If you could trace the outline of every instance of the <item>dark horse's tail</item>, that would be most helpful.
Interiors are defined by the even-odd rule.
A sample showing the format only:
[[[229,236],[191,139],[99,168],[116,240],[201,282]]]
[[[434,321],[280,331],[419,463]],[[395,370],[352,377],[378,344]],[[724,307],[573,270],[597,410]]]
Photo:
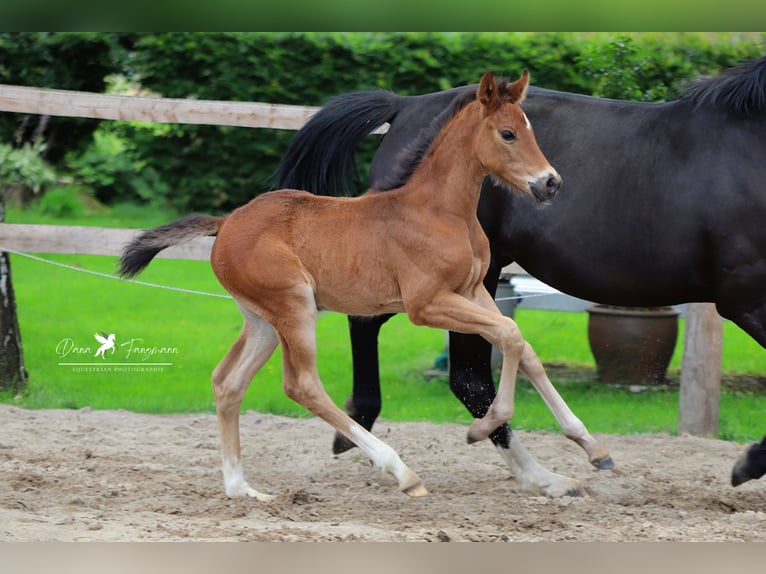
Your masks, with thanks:
[[[187,216],[174,222],[147,230],[143,232],[126,246],[119,261],[119,275],[126,278],[134,277],[144,269],[158,253],[166,248],[184,243],[197,237],[216,235],[221,224],[225,218],[199,214]]]
[[[391,120],[398,111],[397,104],[401,97],[387,90],[372,90],[346,93],[330,99],[295,135],[277,169],[276,176],[280,188],[287,188],[305,190],[318,195],[353,195],[353,182],[358,179],[354,153],[360,141],[378,127]]]

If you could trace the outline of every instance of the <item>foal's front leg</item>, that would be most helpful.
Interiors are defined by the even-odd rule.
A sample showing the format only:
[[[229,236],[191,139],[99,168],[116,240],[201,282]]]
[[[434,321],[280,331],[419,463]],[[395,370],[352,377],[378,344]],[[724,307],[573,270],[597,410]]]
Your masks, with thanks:
[[[521,358],[520,369],[530,380],[560,425],[566,437],[580,445],[587,452],[590,463],[600,470],[610,469],[614,467],[614,463],[606,448],[601,445],[589,432],[583,423],[571,410],[550,381],[539,358],[529,344],[525,342],[525,347]]]
[[[513,414],[516,370],[517,366],[529,378],[568,438],[580,445],[587,452],[591,464],[600,469],[612,469],[614,464],[607,450],[590,434],[585,426],[571,410],[550,381],[541,362],[532,348],[521,336],[517,328],[508,335],[515,342],[520,340],[523,348],[517,363],[515,356],[508,357],[501,343],[495,342],[486,335],[483,337],[503,350],[503,361],[500,382],[497,393],[485,416],[474,421],[469,430],[468,437],[469,442],[486,439],[498,426],[508,420],[499,420],[504,416]],[[474,300],[480,306],[492,312],[500,313],[494,300],[485,288],[478,290]],[[508,321],[516,325],[511,319],[504,317]]]
[[[546,374],[543,365],[530,345],[521,339],[523,350],[517,363],[510,363],[506,371],[506,366],[509,362],[509,357],[504,353],[501,377],[496,396],[487,413],[483,418],[475,420],[468,432],[469,443],[485,439],[500,425],[508,420],[499,420],[504,416],[513,414],[514,408],[515,374],[517,365],[529,378],[562,428],[566,436],[581,446],[587,453],[591,464],[600,469],[610,469],[614,467],[613,461],[607,450],[590,434],[585,426],[571,410],[553,386]],[[521,338],[520,331],[512,335]],[[510,358],[515,362],[515,356]]]
[[[489,292],[482,285],[476,289],[472,301],[454,293],[443,292],[420,304],[411,305],[408,312],[414,322],[468,334],[476,333],[502,350],[503,356],[501,375],[496,395],[484,416],[474,421],[468,430],[468,442],[474,442],[486,439],[494,431],[514,415],[514,398],[516,377],[519,366],[528,373],[538,391],[561,425],[568,437],[573,439],[585,449],[592,463],[600,468],[611,468],[613,464],[607,451],[589,434],[584,426],[568,407],[545,374],[544,368],[532,349],[524,340],[518,328],[513,320],[501,314]]]
[[[271,500],[271,496],[251,488],[245,480],[241,458],[239,420],[241,403],[245,393],[253,377],[273,353],[278,343],[278,339],[271,325],[256,314],[240,307],[245,317],[245,323],[238,338],[214,371],[212,377],[221,444],[222,468],[225,491],[228,496],[250,496],[263,501]]]
[[[412,323],[467,334],[476,334],[498,347],[504,353],[500,381],[495,398],[482,418],[475,420],[469,429],[468,442],[486,439],[493,431],[513,417],[515,385],[519,363],[523,352],[525,343],[515,322],[511,319],[501,314],[494,301],[481,284],[476,290],[477,294],[470,300],[463,296],[450,291],[422,294],[417,298],[409,299],[405,296],[405,306]]]

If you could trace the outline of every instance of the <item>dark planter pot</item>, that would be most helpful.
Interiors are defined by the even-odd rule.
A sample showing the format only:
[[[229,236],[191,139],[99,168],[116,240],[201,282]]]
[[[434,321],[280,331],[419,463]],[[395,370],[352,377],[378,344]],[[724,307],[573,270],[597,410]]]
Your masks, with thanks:
[[[666,377],[667,369],[673,354],[678,334],[678,312],[672,308],[664,307],[652,309],[634,308],[624,308],[596,305],[589,307],[588,336],[591,350],[596,362],[599,380],[611,383],[652,384],[663,383]]]

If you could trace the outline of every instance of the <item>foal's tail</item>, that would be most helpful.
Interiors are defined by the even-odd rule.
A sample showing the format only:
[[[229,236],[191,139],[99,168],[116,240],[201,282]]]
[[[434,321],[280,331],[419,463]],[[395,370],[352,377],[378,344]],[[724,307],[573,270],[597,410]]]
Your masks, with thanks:
[[[346,93],[332,98],[296,133],[274,175],[278,180],[278,187],[304,190],[319,195],[353,195],[354,185],[359,180],[354,155],[358,143],[378,127],[391,120],[396,114],[402,97],[388,90],[372,90]]]
[[[119,275],[126,278],[133,277],[141,272],[159,252],[169,247],[175,246],[201,236],[215,236],[225,218],[199,214],[187,216],[174,222],[147,230],[142,233],[125,247],[119,262]]]

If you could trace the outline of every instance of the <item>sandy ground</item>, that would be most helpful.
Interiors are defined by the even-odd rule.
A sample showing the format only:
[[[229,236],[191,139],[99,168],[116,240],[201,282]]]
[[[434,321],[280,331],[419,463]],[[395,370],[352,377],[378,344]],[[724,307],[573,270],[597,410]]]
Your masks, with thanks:
[[[145,415],[119,411],[30,411],[0,405],[0,541],[169,541],[202,540],[260,541],[766,541],[766,480],[752,481],[734,490],[728,483],[731,465],[744,448],[739,444],[691,437],[598,435],[599,440],[609,448],[618,467],[610,472],[591,469],[583,452],[557,433],[519,432],[527,447],[549,468],[584,481],[590,494],[580,498],[550,499],[530,495],[520,489],[491,444],[467,445],[464,440],[466,426],[379,422],[375,429],[426,482],[431,495],[413,500],[397,491],[394,480],[374,468],[356,450],[334,457],[330,450],[332,431],[323,421],[248,413],[241,418],[246,477],[255,488],[276,495],[276,499],[265,504],[251,499],[228,499],[223,493],[219,464],[217,428],[214,415]]]

